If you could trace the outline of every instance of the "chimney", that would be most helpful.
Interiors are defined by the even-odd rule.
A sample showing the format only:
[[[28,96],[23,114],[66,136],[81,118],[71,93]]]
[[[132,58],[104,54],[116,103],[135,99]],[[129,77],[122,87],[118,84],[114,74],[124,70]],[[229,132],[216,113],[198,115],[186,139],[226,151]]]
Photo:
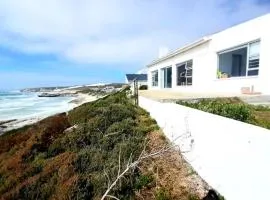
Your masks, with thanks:
[[[161,58],[165,56],[169,53],[169,49],[166,47],[160,47],[159,50],[159,54],[158,58]]]

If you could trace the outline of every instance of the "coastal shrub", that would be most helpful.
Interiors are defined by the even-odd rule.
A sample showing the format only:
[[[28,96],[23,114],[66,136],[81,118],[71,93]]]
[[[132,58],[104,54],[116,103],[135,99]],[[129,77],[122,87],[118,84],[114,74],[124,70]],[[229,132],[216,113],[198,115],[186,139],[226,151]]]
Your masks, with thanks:
[[[94,196],[94,187],[90,180],[90,179],[80,176],[80,177],[76,183],[76,184],[72,189],[71,195],[71,199],[92,199]]]
[[[207,112],[219,115],[237,120],[244,122],[248,122],[252,120],[253,116],[250,107],[242,103],[235,103],[237,104],[227,103],[226,101],[218,99],[213,99],[215,100],[209,99],[202,99],[197,102],[193,102],[179,101],[177,103],[182,105],[201,110]]]
[[[33,143],[30,149],[31,150],[27,152],[22,156],[23,160],[28,162],[33,160],[38,153],[43,152],[47,152],[48,148],[53,141],[61,135],[64,131],[66,129],[70,126],[66,114],[62,113],[46,119],[40,122],[39,123],[42,128],[42,130],[40,131],[36,131],[36,133],[34,137],[35,139],[35,143]]]
[[[89,103],[84,104],[70,111],[68,116],[70,121],[72,125],[80,123],[85,123],[85,121],[93,117],[102,115],[103,117],[106,113],[103,112],[111,113],[112,115],[111,111],[116,110],[118,109],[112,107],[122,105],[122,108],[126,107],[127,110],[130,109],[134,110],[134,106],[133,106],[129,103],[125,94],[125,90],[123,92],[111,95],[108,96],[101,99],[100,100]],[[121,111],[117,112],[121,114]]]
[[[115,179],[118,173],[119,167],[119,155],[121,160],[120,170],[125,169],[129,159],[136,160],[140,154],[147,140],[147,133],[157,128],[156,122],[149,117],[149,113],[140,108],[135,106],[126,96],[126,90],[107,96],[99,100],[82,105],[70,111],[68,115],[62,114],[47,118],[25,129],[21,129],[4,136],[0,137],[0,197],[6,199],[99,199],[107,189],[108,177],[111,181]],[[150,185],[150,177],[141,177],[139,169],[135,169],[126,173],[124,177],[116,185],[110,193],[120,199],[133,199],[136,187],[143,187],[149,183]],[[68,129],[73,125],[74,129]]]
[[[138,190],[143,189],[141,188],[148,187],[154,180],[154,179],[153,175],[149,174],[145,175],[141,175],[136,179],[135,188]]]
[[[215,99],[203,99],[195,101],[178,101],[177,103],[185,106],[201,110],[207,112],[219,115],[233,119],[248,123],[270,129],[270,107],[265,106],[261,105],[250,105],[243,103],[240,99],[236,98],[217,98]]]
[[[10,150],[16,146],[21,144],[28,140],[31,134],[31,129],[29,130],[30,125],[26,127],[21,128],[18,130],[14,130],[7,132],[4,134],[0,136],[0,154],[4,152],[6,152]],[[19,134],[23,132],[25,134]]]
[[[36,199],[45,200],[50,198],[55,190],[55,185],[57,184],[57,180],[58,178],[56,173],[54,173],[40,178],[38,180],[34,182],[24,186],[19,190],[19,195],[18,193],[17,199],[29,199],[27,200],[34,199],[32,200]]]
[[[79,152],[77,157],[74,163],[75,170],[76,170],[81,173],[90,173],[95,171],[99,171],[103,169],[103,165],[106,157],[105,158],[106,154],[100,149],[96,149],[91,147],[88,147]]]

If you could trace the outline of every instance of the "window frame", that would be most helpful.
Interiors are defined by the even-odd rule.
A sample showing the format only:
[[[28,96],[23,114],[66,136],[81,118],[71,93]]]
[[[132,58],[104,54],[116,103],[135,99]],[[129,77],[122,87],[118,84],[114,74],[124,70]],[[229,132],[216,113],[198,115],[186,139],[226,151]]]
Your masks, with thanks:
[[[247,48],[247,52],[246,65],[246,72],[245,76],[239,76],[229,77],[225,79],[237,78],[250,77],[255,77],[259,76],[260,60],[260,50],[258,56],[259,62],[258,67],[252,68],[248,67],[250,66],[250,48],[251,44],[255,43],[259,43],[260,46],[261,44],[261,40],[259,39],[257,39],[246,43],[229,48],[217,52],[217,58],[218,64],[217,68],[219,71],[220,65],[220,55],[234,51],[245,48]],[[249,75],[247,74],[251,71],[258,71],[257,75]],[[221,78],[216,77],[219,79]]]
[[[159,70],[153,70],[155,71],[151,71],[151,86],[154,87],[158,87],[159,83]]]
[[[193,84],[193,62],[194,64],[193,59],[188,59],[190,60],[187,60],[183,62],[178,63],[174,66],[176,66],[176,86],[192,86]],[[185,77],[186,79],[186,83],[183,85],[179,84],[178,79],[179,81],[178,74],[179,76],[178,69],[178,68],[182,66],[182,65],[186,65],[185,66],[186,73],[188,71],[187,68],[188,63],[191,63],[191,69],[188,70],[191,70],[191,77]],[[187,79],[190,78],[191,78],[191,84],[188,84],[188,83]]]

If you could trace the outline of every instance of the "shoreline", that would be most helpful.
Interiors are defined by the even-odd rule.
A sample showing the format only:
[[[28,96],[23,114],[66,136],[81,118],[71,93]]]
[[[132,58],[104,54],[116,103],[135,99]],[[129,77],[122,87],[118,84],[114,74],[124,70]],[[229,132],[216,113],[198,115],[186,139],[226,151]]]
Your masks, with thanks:
[[[46,118],[57,114],[62,112],[56,112],[56,113],[53,114],[34,117],[30,117],[21,119],[14,119],[4,120],[0,120],[0,136],[9,131],[23,127],[27,125],[31,125],[40,121]],[[96,100],[99,98],[96,96],[94,96],[86,94],[78,93],[76,97],[72,100],[66,103],[71,105],[70,109],[63,111],[63,112],[67,112],[85,103],[91,102]]]

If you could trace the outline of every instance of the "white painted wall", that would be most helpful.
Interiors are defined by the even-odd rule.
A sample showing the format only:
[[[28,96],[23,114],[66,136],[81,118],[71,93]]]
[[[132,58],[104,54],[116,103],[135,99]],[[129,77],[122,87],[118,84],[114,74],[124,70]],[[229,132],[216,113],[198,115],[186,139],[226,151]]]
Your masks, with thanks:
[[[211,40],[190,50],[165,60],[153,65],[148,68],[148,84],[150,89],[162,88],[159,80],[159,87],[151,87],[151,71],[158,69],[159,71],[159,78],[161,78],[160,69],[168,66],[172,66],[172,90],[180,91],[199,92],[220,92],[241,93],[241,87],[249,87],[254,86],[255,91],[270,94],[269,80],[270,74],[270,58],[269,54],[270,50],[270,30],[269,26],[270,22],[270,14],[263,16],[246,22],[209,36]],[[217,53],[223,50],[244,44],[259,39],[261,40],[260,47],[260,63],[259,76],[255,77],[242,77],[223,80],[217,80],[218,57]],[[189,59],[193,59],[193,86],[176,86],[176,64],[182,62],[189,60]]]
[[[185,158],[205,181],[225,196],[226,200],[237,200],[241,199],[250,200],[269,199],[270,173],[270,146],[270,131],[266,129],[244,123],[183,106],[172,103],[160,103],[140,96],[139,101],[140,106],[148,111],[162,129],[169,140],[180,146],[182,151],[190,151],[184,154]]]
[[[189,51],[176,56],[170,59],[168,59],[149,68],[148,73],[148,80],[149,88],[154,89],[158,89],[163,88],[162,85],[162,80],[161,82],[162,76],[161,69],[167,67],[171,66],[172,68],[172,89],[175,90],[183,88],[183,86],[177,86],[176,83],[176,64],[184,62],[188,60],[193,59],[193,68],[196,64],[196,70],[193,70],[193,86],[185,86],[191,88],[194,86],[200,87],[201,83],[201,77],[205,70],[204,67],[203,62],[204,64],[207,60],[206,59],[206,55],[208,47],[208,43],[201,45],[196,48],[192,49]],[[151,85],[151,81],[152,75],[151,77],[151,72],[156,70],[160,71],[159,72],[159,86],[157,87],[152,87]]]

